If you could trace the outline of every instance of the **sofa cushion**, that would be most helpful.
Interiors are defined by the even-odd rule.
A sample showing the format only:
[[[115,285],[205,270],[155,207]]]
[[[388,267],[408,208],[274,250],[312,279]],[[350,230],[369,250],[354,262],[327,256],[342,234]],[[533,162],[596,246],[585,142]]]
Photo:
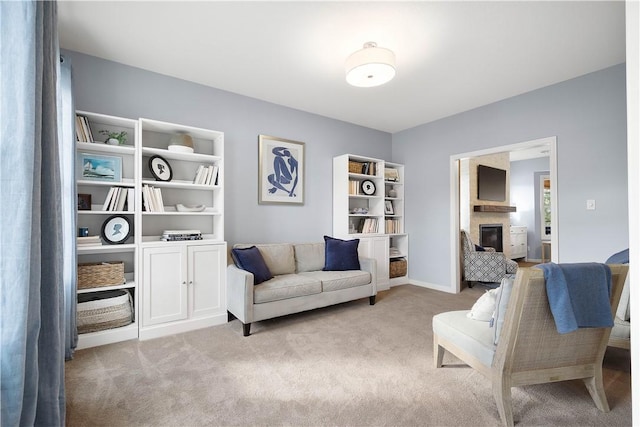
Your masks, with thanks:
[[[499,289],[495,288],[487,291],[475,302],[467,316],[471,319],[479,321],[488,322],[490,321],[495,311],[496,300]]]
[[[295,263],[293,245],[288,243],[279,243],[277,244],[256,244],[255,246],[259,249],[266,264],[272,275],[291,274],[295,273]],[[245,248],[254,245],[244,244],[236,244],[233,248]]]
[[[494,334],[493,336],[494,328],[490,328],[486,322],[478,322],[467,317],[468,310],[462,311],[453,311],[441,313],[433,317],[432,323],[434,333],[450,342],[454,344],[468,354],[472,355],[483,364],[490,367],[492,363],[496,348],[493,342]]]
[[[325,264],[323,270],[328,271],[360,270],[360,265],[358,257],[358,249],[359,239],[347,240],[336,239],[328,236],[324,236],[325,244]]]
[[[235,248],[231,250],[232,257],[237,267],[252,273],[254,276],[254,285],[257,285],[265,281],[269,280],[273,277],[262,256],[260,251],[254,246],[246,248]]]
[[[494,333],[494,343],[497,344],[501,333],[508,306],[509,301],[512,291],[514,280],[513,278],[503,278],[496,297],[495,308],[494,314],[491,321],[491,325]]]
[[[303,296],[321,293],[322,287],[320,280],[295,274],[285,274],[276,276],[272,279],[254,287],[254,303],[256,304],[287,299]]]
[[[322,288],[323,292],[327,292],[350,288],[368,284],[371,282],[371,274],[368,272],[360,270],[350,270],[348,271],[316,271],[299,273],[300,276],[316,279],[322,281]]]
[[[321,242],[322,243],[314,243],[294,244],[294,248],[296,267],[296,272],[301,273],[301,272],[318,271],[322,270],[325,264],[325,244]]]

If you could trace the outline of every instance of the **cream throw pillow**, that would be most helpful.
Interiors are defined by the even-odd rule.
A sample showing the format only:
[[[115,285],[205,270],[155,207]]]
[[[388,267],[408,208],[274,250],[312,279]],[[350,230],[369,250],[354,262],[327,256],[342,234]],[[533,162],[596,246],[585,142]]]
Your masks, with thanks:
[[[491,289],[483,294],[476,302],[471,309],[471,310],[466,316],[471,319],[485,322],[489,322],[493,315],[495,308],[496,304],[496,300],[498,289]]]

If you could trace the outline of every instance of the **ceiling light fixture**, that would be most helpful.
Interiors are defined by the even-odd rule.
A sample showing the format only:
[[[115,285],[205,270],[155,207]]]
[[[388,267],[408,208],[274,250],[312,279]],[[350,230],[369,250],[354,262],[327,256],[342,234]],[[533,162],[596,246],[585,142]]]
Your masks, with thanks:
[[[395,75],[395,54],[390,50],[378,47],[375,42],[366,42],[361,50],[357,51],[350,55],[345,64],[346,78],[347,82],[352,85],[358,87],[372,87],[384,84],[391,80]]]

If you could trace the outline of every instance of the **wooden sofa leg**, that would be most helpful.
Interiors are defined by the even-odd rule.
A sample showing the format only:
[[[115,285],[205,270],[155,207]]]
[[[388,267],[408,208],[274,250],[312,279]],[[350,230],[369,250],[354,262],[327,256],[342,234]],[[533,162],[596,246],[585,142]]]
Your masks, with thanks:
[[[247,323],[247,324],[244,323],[242,324],[243,328],[243,336],[245,336],[245,337],[250,335],[250,331],[251,323]]]
[[[603,384],[602,375],[602,369],[599,365],[596,369],[596,375],[593,377],[583,379],[584,382],[596,406],[599,410],[606,413],[610,411]]]
[[[445,349],[441,346],[438,343],[438,339],[437,335],[434,335],[434,343],[433,356],[434,366],[435,368],[439,368],[443,366],[443,360]]]
[[[369,301],[370,305],[375,305],[376,296],[374,295],[369,297]]]

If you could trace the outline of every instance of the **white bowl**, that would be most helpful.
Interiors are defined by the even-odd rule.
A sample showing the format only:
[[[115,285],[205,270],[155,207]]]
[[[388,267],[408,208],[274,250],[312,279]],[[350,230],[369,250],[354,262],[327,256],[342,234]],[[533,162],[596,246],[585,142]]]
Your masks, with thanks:
[[[191,147],[180,145],[169,145],[168,148],[169,151],[185,153],[193,153],[194,151],[195,150]]]

